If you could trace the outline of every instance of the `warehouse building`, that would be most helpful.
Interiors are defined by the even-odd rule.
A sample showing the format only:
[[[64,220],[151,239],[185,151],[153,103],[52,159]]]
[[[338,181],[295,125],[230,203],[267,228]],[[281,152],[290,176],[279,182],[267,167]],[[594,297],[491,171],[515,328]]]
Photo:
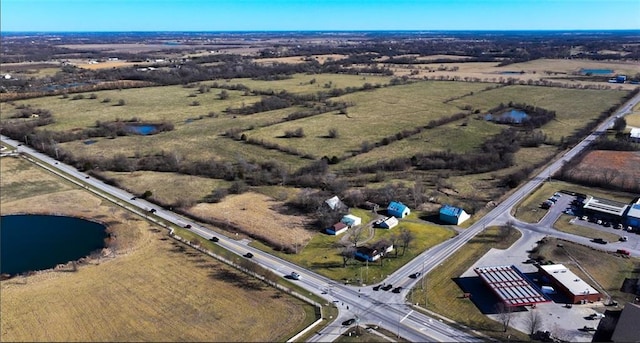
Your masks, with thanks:
[[[568,298],[568,302],[575,304],[590,302],[600,301],[603,295],[563,265],[561,264],[555,264],[553,265],[542,265],[538,267],[541,274],[552,284],[555,289],[563,294]]]

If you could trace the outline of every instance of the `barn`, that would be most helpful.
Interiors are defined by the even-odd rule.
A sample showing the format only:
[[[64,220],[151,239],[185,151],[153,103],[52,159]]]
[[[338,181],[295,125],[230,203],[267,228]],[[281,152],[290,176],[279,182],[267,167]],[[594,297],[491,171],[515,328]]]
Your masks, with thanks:
[[[387,211],[388,215],[393,216],[399,218],[403,218],[408,215],[410,214],[410,210],[407,206],[400,202],[395,201],[391,201],[387,207]]]
[[[555,289],[562,293],[568,298],[570,303],[577,304],[579,303],[601,301],[602,296],[599,292],[563,265],[561,264],[556,264],[552,265],[542,265],[538,267],[541,274],[553,285]]]
[[[390,229],[398,225],[398,221],[396,217],[392,216],[390,217],[385,218],[379,223],[379,227],[387,229]]]
[[[466,213],[463,209],[456,207],[448,205],[443,205],[439,212],[439,219],[444,222],[456,225],[458,225],[470,218],[470,215]]]
[[[326,230],[327,234],[334,235],[338,235],[343,233],[347,231],[349,227],[344,223],[342,222],[341,222],[334,224],[331,228],[327,228]]]

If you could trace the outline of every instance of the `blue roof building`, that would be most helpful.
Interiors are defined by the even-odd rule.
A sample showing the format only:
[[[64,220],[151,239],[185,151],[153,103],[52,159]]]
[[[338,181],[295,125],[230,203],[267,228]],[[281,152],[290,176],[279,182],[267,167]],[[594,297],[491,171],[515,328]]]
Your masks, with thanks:
[[[399,202],[394,201],[390,202],[387,209],[387,213],[392,216],[399,218],[403,218],[408,215],[410,214],[410,210],[407,206],[400,202]]]
[[[439,219],[444,222],[456,225],[458,225],[470,218],[470,215],[466,213],[463,209],[456,207],[448,205],[443,205],[439,212]]]

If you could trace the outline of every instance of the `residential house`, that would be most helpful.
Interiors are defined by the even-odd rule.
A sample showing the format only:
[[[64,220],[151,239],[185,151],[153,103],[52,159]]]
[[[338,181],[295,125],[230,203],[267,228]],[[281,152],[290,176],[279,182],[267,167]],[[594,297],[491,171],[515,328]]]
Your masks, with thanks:
[[[391,216],[393,216],[399,218],[403,218],[408,215],[410,214],[410,210],[407,206],[400,202],[393,201],[391,202],[390,202],[387,209],[387,213]]]

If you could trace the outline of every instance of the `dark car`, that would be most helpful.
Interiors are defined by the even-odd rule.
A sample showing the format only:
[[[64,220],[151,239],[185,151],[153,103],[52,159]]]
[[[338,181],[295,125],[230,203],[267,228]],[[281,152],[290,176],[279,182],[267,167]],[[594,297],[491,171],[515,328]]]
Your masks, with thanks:
[[[401,292],[403,288],[399,286],[399,287],[394,288],[392,291],[394,293],[399,293]]]
[[[219,241],[218,237],[213,236],[213,238],[212,236],[209,240],[213,242],[217,242]]]
[[[380,289],[381,285],[377,285],[373,287],[374,292],[375,291],[378,291]]]
[[[353,318],[352,318],[350,319],[349,319],[343,322],[342,323],[343,326],[348,326],[352,325],[357,321]]]
[[[391,289],[392,288],[393,288],[392,284],[388,284],[384,286],[381,289],[385,291],[387,291]]]
[[[409,275],[409,277],[414,279],[418,278],[421,274],[421,272],[416,272],[414,273]]]
[[[183,227],[188,229],[191,228],[193,227],[189,224],[187,224]]]
[[[135,200],[138,198],[134,196],[135,197],[133,197],[129,200]]]
[[[605,239],[599,238],[595,238],[592,240],[594,243],[603,244],[607,244],[607,241],[603,240]]]
[[[155,213],[156,211],[156,209],[153,209],[153,208],[148,211],[151,213]]]
[[[248,252],[244,255],[243,256],[247,258],[252,258],[253,256],[253,254],[249,252]]]

